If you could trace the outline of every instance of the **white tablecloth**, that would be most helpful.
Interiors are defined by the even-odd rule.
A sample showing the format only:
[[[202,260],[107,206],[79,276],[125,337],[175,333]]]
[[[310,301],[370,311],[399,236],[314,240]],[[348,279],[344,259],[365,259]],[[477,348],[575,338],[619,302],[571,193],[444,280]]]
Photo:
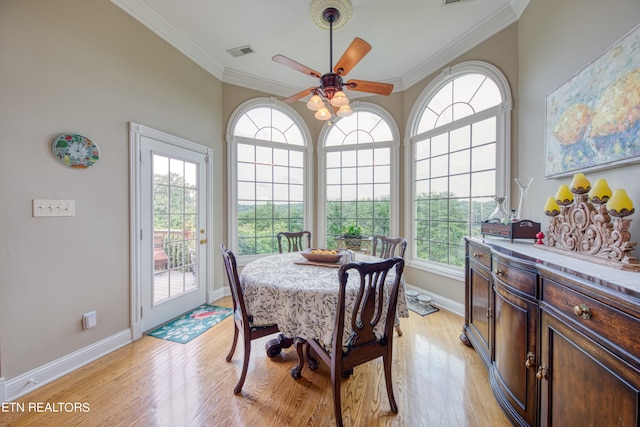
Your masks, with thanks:
[[[282,333],[289,338],[317,339],[327,348],[331,348],[336,311],[339,283],[338,268],[310,265],[299,265],[294,261],[306,261],[299,253],[285,253],[265,257],[251,262],[245,266],[240,275],[240,281],[244,291],[245,304],[249,313],[253,315],[254,324],[263,325],[277,323]],[[346,315],[350,317],[359,282],[359,275],[354,269],[349,275],[346,310]],[[397,317],[409,317],[403,283],[401,283],[398,299]],[[372,262],[381,259],[358,253],[356,261]],[[348,340],[351,329],[345,328],[344,344]],[[387,280],[393,280],[392,269]]]

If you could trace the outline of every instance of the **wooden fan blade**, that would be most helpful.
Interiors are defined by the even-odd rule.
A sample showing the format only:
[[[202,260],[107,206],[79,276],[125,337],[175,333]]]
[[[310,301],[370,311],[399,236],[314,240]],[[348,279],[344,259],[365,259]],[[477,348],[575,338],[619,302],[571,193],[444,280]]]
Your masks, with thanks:
[[[303,73],[315,77],[320,78],[322,74],[293,60],[282,55],[276,55],[272,57],[272,60],[276,62]]]
[[[375,82],[360,80],[349,80],[344,86],[348,87],[351,90],[365,92],[387,96],[391,94],[393,90],[393,84],[389,84],[385,83]]]
[[[339,75],[344,76],[348,74],[355,66],[371,49],[371,45],[362,39],[357,37],[352,42],[338,62],[336,64],[334,68],[334,72]]]
[[[313,91],[318,88],[315,86],[304,90],[291,96],[287,98],[282,100],[282,102],[287,103],[291,103],[298,100],[303,98],[313,93]]]

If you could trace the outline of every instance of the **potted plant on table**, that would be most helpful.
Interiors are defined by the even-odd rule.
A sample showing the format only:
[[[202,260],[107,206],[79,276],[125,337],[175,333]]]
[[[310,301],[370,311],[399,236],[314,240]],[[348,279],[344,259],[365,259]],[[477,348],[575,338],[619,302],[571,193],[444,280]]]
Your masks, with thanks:
[[[342,232],[342,236],[344,239],[346,249],[356,250],[359,251],[361,247],[363,235],[363,231],[361,227],[354,224],[355,225],[344,226]]]

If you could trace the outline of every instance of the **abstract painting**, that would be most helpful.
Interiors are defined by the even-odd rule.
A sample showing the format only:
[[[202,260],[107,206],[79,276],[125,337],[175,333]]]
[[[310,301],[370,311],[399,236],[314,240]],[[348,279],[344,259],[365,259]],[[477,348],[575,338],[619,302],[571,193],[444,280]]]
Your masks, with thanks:
[[[553,92],[547,96],[546,104],[545,157],[545,177],[557,177],[570,175],[578,171],[603,169],[640,161],[640,25],[614,44],[611,48]]]

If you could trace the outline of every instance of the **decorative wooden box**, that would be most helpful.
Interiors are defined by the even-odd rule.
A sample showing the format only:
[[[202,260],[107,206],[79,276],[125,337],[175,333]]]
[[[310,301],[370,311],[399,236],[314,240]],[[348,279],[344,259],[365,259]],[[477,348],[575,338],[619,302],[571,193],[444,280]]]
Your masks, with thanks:
[[[541,224],[530,220],[520,220],[522,221],[512,222],[506,224],[484,221],[481,224],[481,231],[482,235],[489,235],[509,238],[512,243],[514,239],[536,239],[536,235],[541,229]]]

